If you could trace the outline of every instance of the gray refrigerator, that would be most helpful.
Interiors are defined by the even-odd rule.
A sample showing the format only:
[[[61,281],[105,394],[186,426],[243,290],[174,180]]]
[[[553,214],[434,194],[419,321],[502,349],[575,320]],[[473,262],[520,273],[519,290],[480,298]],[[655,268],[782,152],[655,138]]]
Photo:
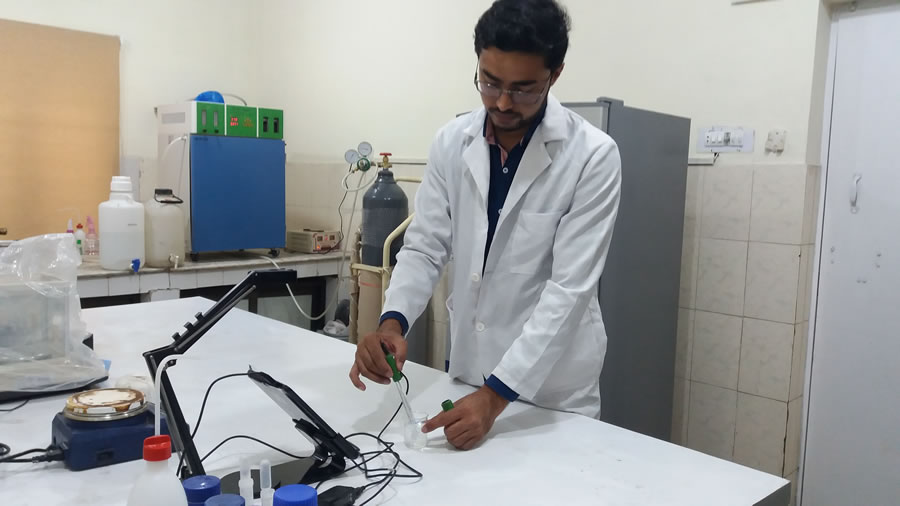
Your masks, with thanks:
[[[599,299],[608,336],[608,347],[601,378],[602,420],[624,428],[670,441],[676,339],[684,213],[690,128],[690,119],[625,106],[621,100],[599,98],[594,102],[576,102],[563,104],[611,136],[618,144],[622,161],[621,202],[608,257],[600,282]]]

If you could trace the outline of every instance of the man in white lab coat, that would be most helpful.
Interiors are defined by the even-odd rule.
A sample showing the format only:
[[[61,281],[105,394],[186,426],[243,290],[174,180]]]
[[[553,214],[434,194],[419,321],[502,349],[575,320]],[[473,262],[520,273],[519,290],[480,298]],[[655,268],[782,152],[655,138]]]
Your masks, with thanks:
[[[480,388],[456,402],[454,408],[427,421],[426,433],[442,426],[449,442],[461,449],[471,449],[485,437],[495,420],[510,402],[520,399],[549,408],[598,417],[600,412],[599,380],[606,349],[606,336],[598,301],[598,285],[611,240],[620,194],[620,157],[613,139],[564,107],[549,92],[561,74],[568,43],[569,18],[554,0],[498,0],[481,16],[475,29],[475,50],[478,57],[475,84],[485,107],[453,120],[439,131],[431,147],[424,179],[415,198],[415,217],[406,233],[387,295],[379,331],[360,340],[349,378],[359,389],[366,390],[359,376],[387,385],[392,375],[381,345],[394,352],[401,368],[408,348],[403,337],[410,323],[422,314],[446,263],[453,257],[452,293],[449,300],[451,335],[450,376]]]

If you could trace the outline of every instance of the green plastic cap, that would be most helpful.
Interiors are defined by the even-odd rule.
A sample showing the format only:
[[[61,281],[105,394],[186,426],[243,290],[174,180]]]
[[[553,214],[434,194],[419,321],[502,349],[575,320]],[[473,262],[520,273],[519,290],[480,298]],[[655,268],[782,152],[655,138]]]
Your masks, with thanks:
[[[398,369],[396,364],[396,360],[393,354],[389,353],[386,355],[386,359],[392,370],[393,374],[392,378],[394,382],[398,382],[402,379],[403,375]]]
[[[446,400],[441,403],[442,409],[444,412],[451,410],[454,406],[453,402],[449,399]]]

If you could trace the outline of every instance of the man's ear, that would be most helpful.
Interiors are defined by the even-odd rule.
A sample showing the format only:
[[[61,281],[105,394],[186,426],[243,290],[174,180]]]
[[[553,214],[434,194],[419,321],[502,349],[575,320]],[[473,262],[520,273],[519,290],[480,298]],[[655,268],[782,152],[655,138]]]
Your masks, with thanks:
[[[551,77],[550,86],[552,87],[560,76],[564,68],[565,64],[566,63],[562,63],[557,69],[553,71]]]

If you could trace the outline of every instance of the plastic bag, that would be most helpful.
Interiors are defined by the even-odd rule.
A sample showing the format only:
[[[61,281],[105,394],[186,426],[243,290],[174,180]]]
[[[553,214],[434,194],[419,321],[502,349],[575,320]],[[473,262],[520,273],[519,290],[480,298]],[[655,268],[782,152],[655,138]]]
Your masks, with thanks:
[[[15,242],[0,251],[0,394],[21,393],[32,393],[36,394],[77,389],[106,377],[104,365],[83,342],[88,335],[80,314],[81,309],[76,287],[77,269],[81,262],[73,235],[67,233],[38,236]]]

